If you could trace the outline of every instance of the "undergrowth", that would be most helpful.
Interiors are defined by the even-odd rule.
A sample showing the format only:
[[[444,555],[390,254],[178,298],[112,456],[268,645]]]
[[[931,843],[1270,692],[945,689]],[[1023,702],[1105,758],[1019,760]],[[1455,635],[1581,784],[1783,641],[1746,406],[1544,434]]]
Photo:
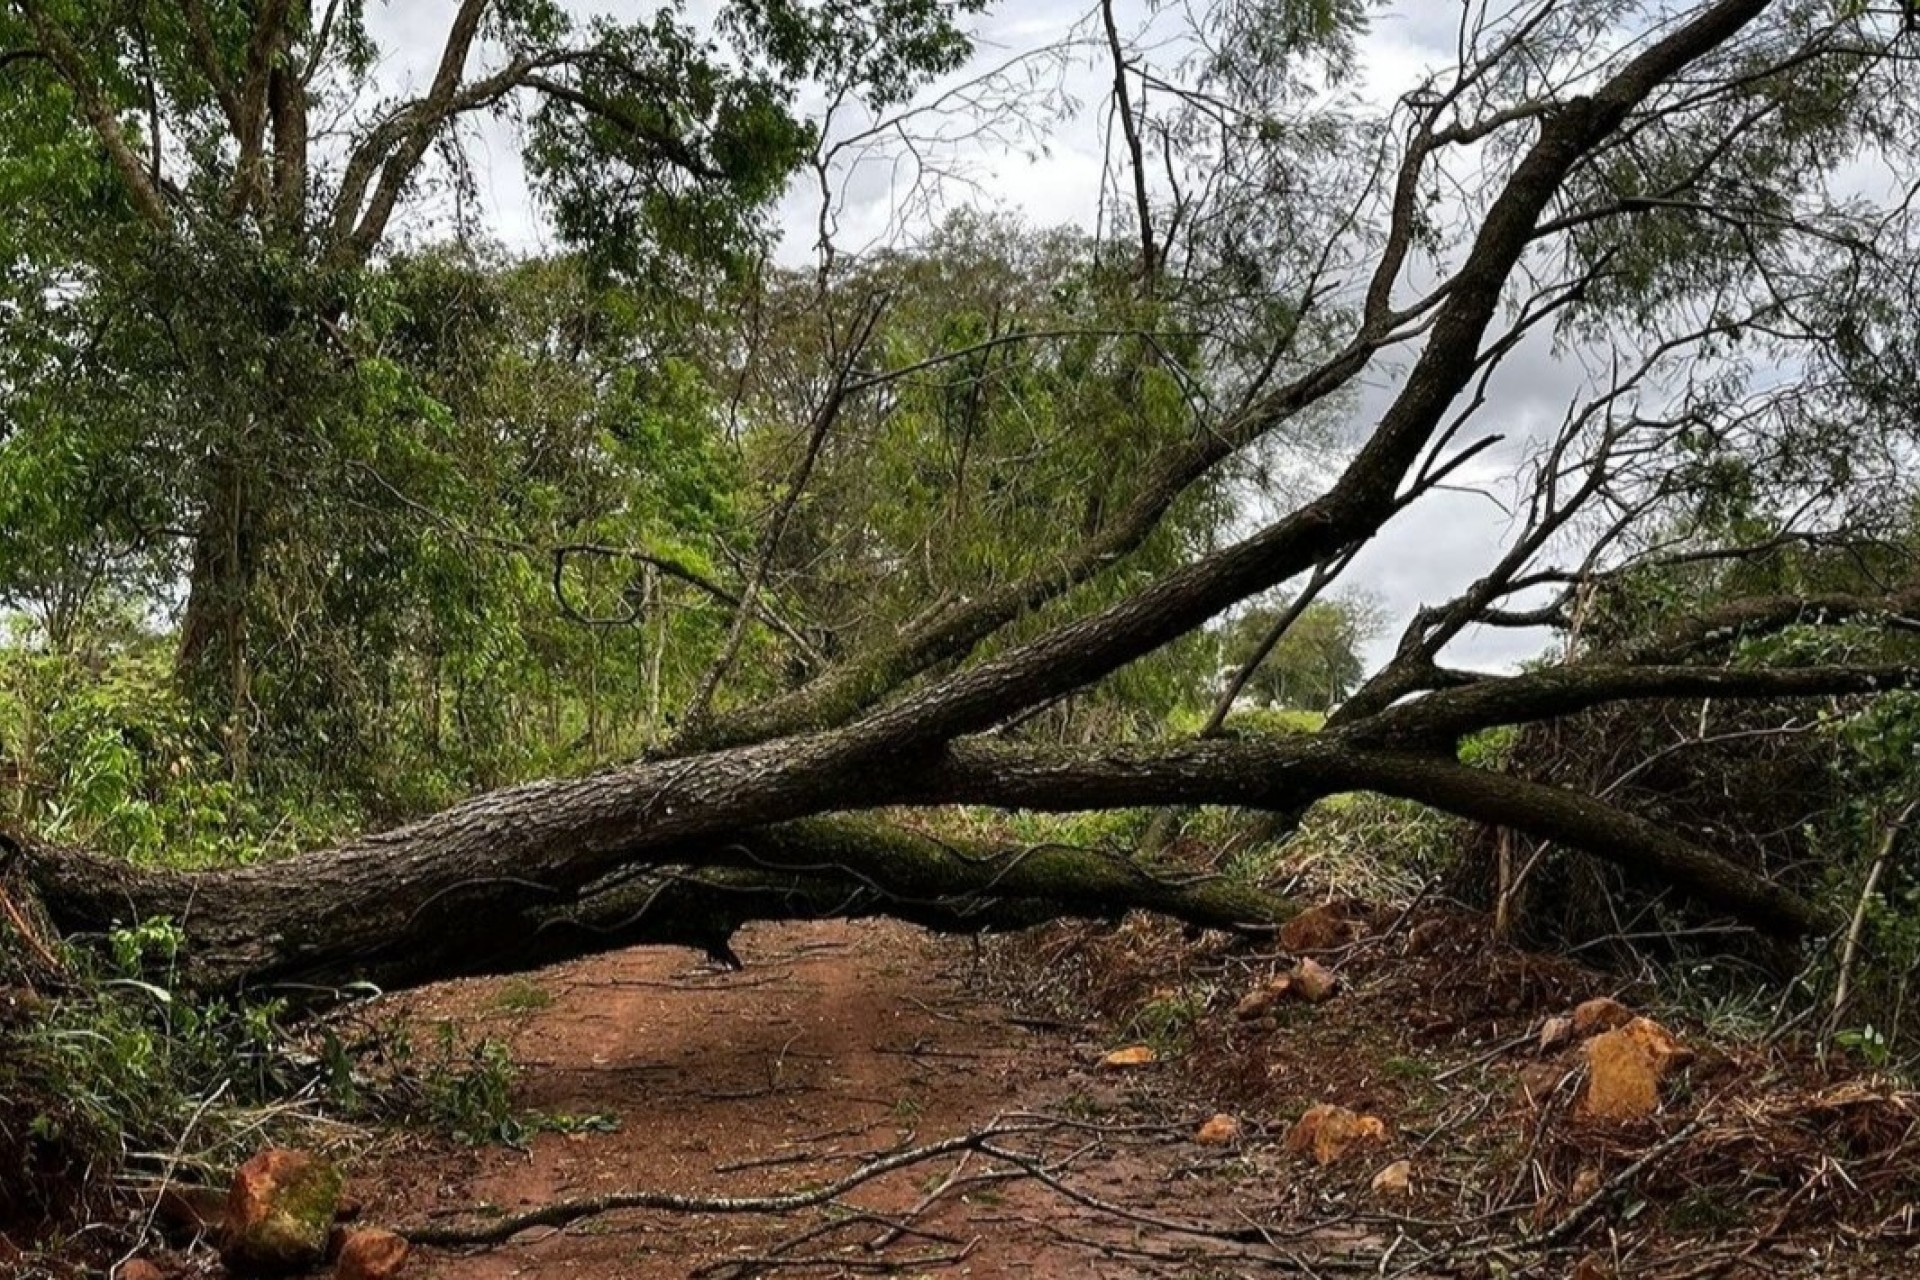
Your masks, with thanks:
[[[136,1242],[124,1234],[143,1219],[116,1211],[170,1183],[222,1184],[233,1168],[266,1145],[290,1145],[332,1156],[349,1153],[372,1141],[380,1125],[399,1124],[466,1142],[522,1145],[535,1133],[610,1129],[616,1123],[607,1115],[548,1115],[521,1111],[512,1098],[518,1072],[505,1045],[494,1039],[468,1040],[448,1024],[423,1048],[392,1026],[348,1039],[337,1033],[338,1018],[302,1024],[283,1000],[190,1000],[173,990],[173,962],[183,934],[172,922],[157,918],[113,931],[92,948],[24,938],[11,922],[0,922],[0,1236],[52,1269],[78,1259],[88,1265]]]

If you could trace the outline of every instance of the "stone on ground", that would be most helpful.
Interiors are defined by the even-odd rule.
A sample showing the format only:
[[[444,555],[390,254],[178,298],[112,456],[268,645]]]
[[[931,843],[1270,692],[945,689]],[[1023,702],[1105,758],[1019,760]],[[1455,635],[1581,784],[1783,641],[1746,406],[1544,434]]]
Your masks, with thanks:
[[[1194,1140],[1203,1145],[1228,1145],[1238,1138],[1240,1131],[1239,1121],[1234,1117],[1225,1113],[1220,1113],[1213,1116],[1200,1126]]]
[[[1331,998],[1339,983],[1339,979],[1333,972],[1310,957],[1300,961],[1290,976],[1292,990],[1309,1003],[1317,1004]]]
[[[1635,1017],[1631,1009],[1611,997],[1596,997],[1577,1005],[1571,1016],[1571,1030],[1576,1037],[1584,1038],[1624,1026]]]
[[[376,1229],[355,1230],[348,1235],[341,1249],[334,1271],[334,1280],[391,1280],[402,1272],[410,1248],[406,1240],[390,1232]]]
[[[1346,945],[1364,934],[1364,926],[1352,917],[1344,904],[1324,904],[1304,911],[1287,921],[1280,931],[1279,941],[1282,948],[1290,952],[1327,951]]]
[[[1326,1166],[1342,1158],[1357,1147],[1377,1145],[1386,1141],[1387,1131],[1384,1121],[1376,1116],[1358,1113],[1336,1104],[1321,1103],[1309,1108],[1288,1132],[1283,1145],[1287,1151],[1298,1154],[1310,1153],[1318,1164]]]
[[[1375,1194],[1386,1197],[1407,1195],[1411,1193],[1411,1163],[1404,1158],[1393,1162],[1378,1171],[1371,1180],[1370,1187]]]
[[[1134,1045],[1115,1050],[1105,1055],[1099,1064],[1105,1069],[1125,1069],[1149,1065],[1157,1061],[1157,1053],[1148,1045]]]
[[[231,1270],[292,1271],[311,1267],[323,1258],[343,1187],[343,1177],[328,1161],[306,1152],[267,1147],[236,1170],[229,1192],[222,1254]]]
[[[1642,1017],[1594,1037],[1586,1046],[1590,1078],[1578,1109],[1582,1115],[1597,1119],[1624,1120],[1643,1118],[1658,1110],[1661,1084],[1673,1071],[1692,1059],[1692,1053],[1655,1021]]]
[[[1244,1021],[1249,1021],[1261,1017],[1290,993],[1293,981],[1291,977],[1283,975],[1266,982],[1243,997],[1234,1008],[1235,1018]]]

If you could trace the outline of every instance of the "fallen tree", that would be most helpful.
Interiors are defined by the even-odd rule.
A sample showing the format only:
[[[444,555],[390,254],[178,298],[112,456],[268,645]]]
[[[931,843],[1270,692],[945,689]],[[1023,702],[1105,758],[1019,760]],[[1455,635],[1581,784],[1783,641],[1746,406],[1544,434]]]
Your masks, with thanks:
[[[1226,407],[1202,417],[1113,513],[1047,568],[969,599],[941,599],[888,643],[846,656],[771,700],[732,706],[719,699],[742,632],[764,616],[771,562],[788,508],[776,509],[761,559],[728,594],[740,618],[675,751],[589,777],[530,783],[479,796],[428,819],[279,862],[197,874],[141,869],[15,836],[8,847],[54,920],[69,932],[167,914],[185,930],[181,982],[195,991],[372,980],[388,987],[523,966],[636,942],[692,943],[726,957],[730,932],[744,918],[882,913],[965,930],[1144,908],[1217,929],[1268,930],[1291,912],[1286,900],[1217,878],[1183,878],[1107,851],[958,847],[898,821],[898,811],[958,805],[1061,811],[1220,804],[1288,813],[1339,792],[1374,790],[1653,870],[1707,905],[1782,936],[1819,932],[1831,923],[1819,906],[1595,798],[1461,765],[1458,744],[1472,733],[1634,699],[1863,696],[1920,683],[1920,668],[1895,663],[1770,667],[1727,661],[1731,643],[1797,624],[1902,613],[1910,588],[1874,598],[1733,601],[1714,625],[1508,677],[1448,669],[1441,651],[1470,627],[1574,626],[1578,602],[1596,583],[1701,555],[1700,537],[1664,546],[1655,535],[1694,483],[1677,468],[1706,424],[1736,453],[1805,405],[1776,385],[1736,404],[1672,375],[1756,334],[1823,378],[1878,431],[1889,433],[1857,352],[1834,336],[1859,318],[1807,306],[1802,287],[1827,259],[1881,260],[1838,208],[1812,207],[1826,169],[1756,170],[1802,85],[1821,79],[1824,107],[1857,122],[1899,96],[1885,71],[1912,37],[1891,17],[1778,0],[1703,0],[1653,15],[1616,49],[1570,52],[1576,6],[1539,2],[1473,29],[1458,67],[1402,100],[1379,139],[1381,178],[1292,285],[1294,312],[1320,318],[1277,337]],[[1525,341],[1564,317],[1603,328],[1647,272],[1682,292],[1696,262],[1627,260],[1652,218],[1741,232],[1718,241],[1704,320],[1674,301],[1655,335],[1635,333],[1548,439],[1528,445],[1529,503],[1501,560],[1462,594],[1415,617],[1392,660],[1318,734],[1066,748],[1022,740],[1020,718],[1097,683],[1267,590],[1336,575],[1402,511],[1450,483],[1499,441],[1477,425],[1494,375]],[[1406,371],[1337,476],[1263,526],[1092,607],[1075,608],[1077,588],[1113,578],[1183,495],[1390,360]],[[1482,164],[1483,187],[1462,199],[1458,244],[1416,257],[1435,234],[1422,194],[1463,153]],[[1722,558],[1757,556],[1799,536],[1808,512],[1849,515],[1842,494],[1797,508],[1762,540],[1707,539]],[[1713,194],[1789,179],[1809,207],[1752,211]],[[856,387],[857,340],[809,429],[815,447]],[[1863,299],[1885,281],[1852,278]]]

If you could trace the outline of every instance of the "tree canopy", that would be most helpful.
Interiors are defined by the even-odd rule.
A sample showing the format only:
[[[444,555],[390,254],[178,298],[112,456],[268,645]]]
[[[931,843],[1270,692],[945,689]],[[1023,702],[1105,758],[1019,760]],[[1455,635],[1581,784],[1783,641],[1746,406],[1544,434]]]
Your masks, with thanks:
[[[1802,627],[1897,627],[1909,612],[1915,364],[1912,29],[1898,12],[1830,0],[1525,1],[1465,11],[1438,66],[1379,101],[1354,92],[1370,10],[1324,0],[1230,0],[1126,16],[1104,4],[1074,49],[1111,71],[1111,183],[1097,230],[1037,231],[981,214],[947,219],[912,243],[785,268],[770,253],[770,208],[797,173],[830,184],[844,104],[911,153],[926,111],[1006,111],[1003,70],[955,88],[980,2],[731,0],[704,29],[668,5],[642,19],[577,21],[559,4],[463,0],[424,91],[382,97],[363,6],[271,0],[99,6],[15,0],[0,19],[0,508],[23,535],[0,552],[0,588],[53,651],[82,655],[111,619],[121,652],[169,650],[189,764],[245,797],[347,795],[294,858],[187,874],[22,841],[50,910],[81,929],[136,908],[188,920],[184,961],[197,984],[416,980],[635,941],[719,937],[752,915],[888,912],[955,929],[1153,906],[1211,926],[1269,927],[1292,909],[1259,885],[1173,879],[1125,853],[944,842],[917,825],[966,806],[1069,812],[1220,803],[1294,814],[1329,794],[1371,790],[1626,862],[1759,929],[1804,936],[1831,924],[1822,903],[1598,795],[1462,759],[1474,734],[1646,699],[1869,699],[1920,677],[1903,646],[1772,645]],[[1494,484],[1512,522],[1463,590],[1412,610],[1384,664],[1356,665],[1363,627],[1335,592],[1370,545],[1441,493]],[[516,257],[477,235],[468,147],[481,120],[510,125],[558,251]],[[1227,616],[1243,683],[1333,710],[1316,734],[1222,734],[1211,625]],[[1560,660],[1508,673],[1457,664],[1458,642],[1483,628],[1553,634]],[[1509,408],[1520,369],[1555,362],[1552,415]]]

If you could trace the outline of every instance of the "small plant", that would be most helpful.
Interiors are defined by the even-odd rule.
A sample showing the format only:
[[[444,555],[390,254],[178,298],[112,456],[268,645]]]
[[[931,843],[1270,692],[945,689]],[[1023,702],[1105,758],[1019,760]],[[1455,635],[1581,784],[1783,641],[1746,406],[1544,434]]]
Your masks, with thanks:
[[[1104,1114],[1105,1108],[1092,1096],[1079,1090],[1067,1095],[1060,1104],[1060,1110],[1067,1118],[1084,1121],[1096,1119]]]
[[[521,1014],[534,1012],[550,1007],[554,1001],[551,993],[533,981],[525,979],[515,979],[505,983],[494,999],[494,1006],[503,1012]]]
[[[1405,1056],[1395,1056],[1385,1059],[1381,1064],[1382,1072],[1390,1077],[1401,1080],[1425,1080],[1433,1075],[1434,1069],[1431,1064],[1416,1058]]]
[[[284,1049],[282,1002],[190,1001],[175,993],[174,962],[182,935],[173,921],[157,918],[111,931],[97,954],[61,947],[64,976],[56,994],[38,1000],[32,1020],[0,1029],[0,1211],[52,1218],[101,1206],[125,1173],[171,1172],[184,1163],[219,1167],[236,1163],[251,1148],[302,1123],[296,1109],[257,1110],[257,1104],[284,1096],[306,1082],[308,1074]]]
[[[1189,1047],[1194,1026],[1204,1012],[1206,1001],[1197,991],[1185,990],[1158,992],[1137,1010],[1127,1025],[1126,1038],[1144,1041],[1162,1058],[1177,1056]]]
[[[1884,1069],[1890,1065],[1893,1057],[1892,1047],[1886,1035],[1870,1023],[1861,1027],[1841,1030],[1834,1035],[1834,1044],[1855,1054],[1867,1065],[1876,1069]]]
[[[486,1037],[462,1048],[455,1024],[443,1021],[438,1028],[437,1056],[422,1076],[426,1116],[433,1124],[460,1141],[476,1145],[499,1141],[515,1146],[524,1141],[528,1129],[515,1118],[511,1095],[517,1072],[506,1044]]]

